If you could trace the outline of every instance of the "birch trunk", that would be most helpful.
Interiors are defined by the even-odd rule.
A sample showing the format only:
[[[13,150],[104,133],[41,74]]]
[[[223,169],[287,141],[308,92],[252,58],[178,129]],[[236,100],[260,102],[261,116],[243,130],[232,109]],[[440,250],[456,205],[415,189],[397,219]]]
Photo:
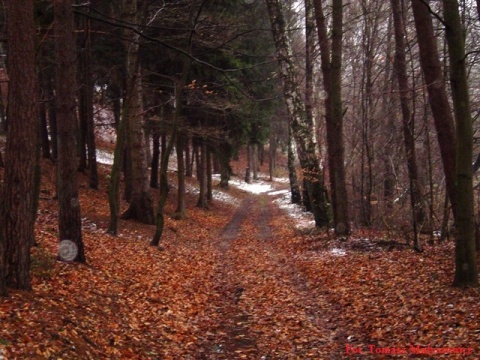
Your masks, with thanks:
[[[287,28],[283,13],[282,6],[279,0],[265,0],[268,9],[274,41],[276,48],[276,54],[280,73],[283,80],[283,92],[287,107],[289,118],[289,125],[296,143],[301,168],[311,203],[316,226],[319,227],[327,226],[329,222],[325,192],[321,179],[322,174],[316,152],[316,144],[313,137],[314,129],[313,123],[307,118],[304,105],[296,79],[297,71],[293,59],[293,55],[287,35]]]

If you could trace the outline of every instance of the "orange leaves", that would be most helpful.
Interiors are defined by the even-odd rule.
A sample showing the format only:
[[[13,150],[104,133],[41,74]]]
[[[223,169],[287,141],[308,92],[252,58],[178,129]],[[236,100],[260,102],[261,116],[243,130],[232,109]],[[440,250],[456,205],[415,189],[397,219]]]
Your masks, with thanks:
[[[43,201],[37,231],[40,247],[32,250],[33,293],[11,291],[11,297],[0,300],[0,355],[13,358],[149,359],[216,358],[264,358],[344,359],[347,345],[368,354],[369,349],[410,349],[410,345],[441,348],[472,347],[476,358],[480,351],[478,289],[463,291],[449,287],[453,269],[451,262],[453,247],[449,244],[427,249],[421,255],[402,247],[381,247],[377,232],[362,231],[361,235],[342,243],[329,239],[326,233],[319,231],[300,237],[284,213],[275,207],[268,196],[253,197],[232,238],[222,238],[222,229],[231,219],[234,210],[227,205],[214,202],[208,211],[190,207],[187,220],[175,221],[166,217],[166,232],[162,243],[163,251],[147,245],[154,228],[131,222],[122,222],[119,237],[106,236],[108,205],[96,192],[86,190],[81,200],[89,205],[94,196],[96,207],[85,205],[84,233],[88,265],[67,264],[56,261],[57,242],[52,216],[55,203]],[[167,204],[167,214],[174,211],[172,204]],[[186,199],[194,204],[197,198]]]

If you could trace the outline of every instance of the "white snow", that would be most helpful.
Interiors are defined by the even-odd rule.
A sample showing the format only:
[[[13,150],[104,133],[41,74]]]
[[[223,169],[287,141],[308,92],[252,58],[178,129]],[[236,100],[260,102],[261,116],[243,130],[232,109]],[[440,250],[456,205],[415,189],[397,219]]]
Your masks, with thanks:
[[[302,229],[313,228],[315,224],[312,214],[305,211],[302,205],[294,204],[291,203],[291,195],[289,190],[284,190],[283,196],[272,201],[288,214],[292,218],[295,220],[296,226],[298,229]]]
[[[247,183],[237,178],[229,180],[229,186],[237,188],[249,193],[256,194],[265,194],[278,197],[272,201],[283,210],[291,217],[295,220],[296,226],[297,228],[302,229],[315,228],[315,223],[312,214],[305,211],[302,205],[291,204],[291,195],[289,189],[275,190],[275,184],[281,184],[283,188],[289,182],[288,178],[276,178],[271,182],[267,182],[263,180],[255,180],[250,183]],[[240,200],[228,194],[228,192],[216,190],[214,193],[214,199],[234,205],[240,205]],[[195,193],[199,191],[192,187],[188,189],[191,192]],[[216,173],[213,177],[218,180],[221,177]],[[264,174],[260,174],[260,178],[268,178],[268,176]]]
[[[272,185],[264,182],[260,180],[252,182],[253,183],[248,183],[235,179],[229,181],[229,184],[247,192],[254,194],[258,194],[267,193],[273,190]]]
[[[332,249],[331,249],[330,253],[335,256],[344,256],[346,255],[346,251],[343,249],[338,248],[334,248]]]
[[[113,161],[114,157],[113,153],[101,149],[97,149],[96,152],[96,154],[97,162],[106,165],[113,165]]]
[[[289,194],[289,190],[285,189],[286,190],[281,190],[268,192],[268,195],[273,196],[280,195],[284,195]]]

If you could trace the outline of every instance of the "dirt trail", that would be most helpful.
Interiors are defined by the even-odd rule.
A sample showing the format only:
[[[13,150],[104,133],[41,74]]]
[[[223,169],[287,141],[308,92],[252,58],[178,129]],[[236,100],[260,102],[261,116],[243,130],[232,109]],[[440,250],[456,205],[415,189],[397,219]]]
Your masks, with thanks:
[[[276,233],[281,230],[271,224],[272,219],[278,220],[283,218],[287,224],[286,216],[272,202],[273,198],[266,195],[252,195],[245,199],[223,231],[218,241],[218,264],[215,276],[216,288],[211,300],[211,313],[208,321],[214,323],[206,333],[206,340],[201,346],[201,355],[197,358],[208,359],[268,359],[291,358],[317,358],[325,353],[326,335],[328,331],[321,317],[324,312],[318,298],[310,291],[307,283],[298,272],[289,254],[283,251],[277,242]]]

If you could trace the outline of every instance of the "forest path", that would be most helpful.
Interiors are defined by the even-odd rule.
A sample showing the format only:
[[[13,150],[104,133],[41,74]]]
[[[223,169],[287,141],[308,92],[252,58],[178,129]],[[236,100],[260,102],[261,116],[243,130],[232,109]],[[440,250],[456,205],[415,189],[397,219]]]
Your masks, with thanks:
[[[281,247],[276,238],[292,224],[285,214],[273,203],[271,195],[249,195],[241,204],[218,238],[217,266],[214,276],[216,286],[209,302],[209,310],[204,320],[211,325],[206,325],[205,340],[201,345],[201,359],[275,359],[294,356],[298,358],[316,358],[326,351],[327,336],[328,331],[322,319],[325,309],[319,298],[312,292],[291,259],[292,254]]]

